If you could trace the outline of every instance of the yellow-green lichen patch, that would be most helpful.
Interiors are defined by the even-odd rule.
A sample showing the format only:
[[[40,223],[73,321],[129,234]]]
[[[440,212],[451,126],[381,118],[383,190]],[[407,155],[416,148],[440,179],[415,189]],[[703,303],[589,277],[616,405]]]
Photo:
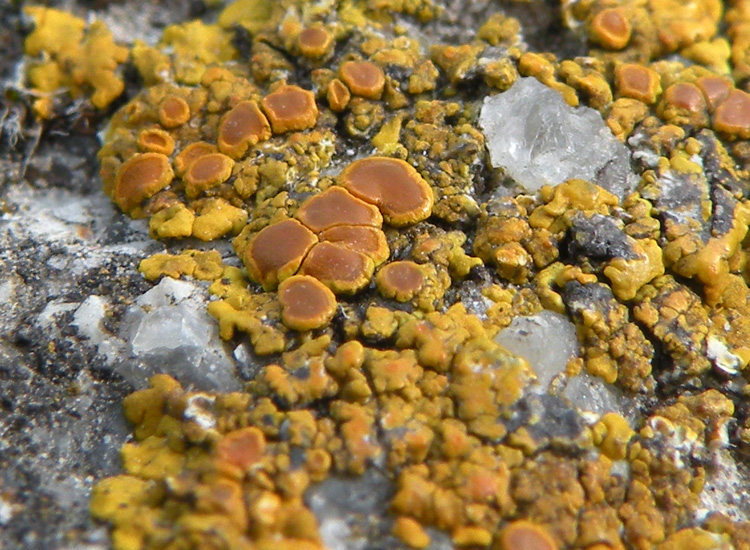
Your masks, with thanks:
[[[51,118],[55,113],[54,94],[62,90],[70,93],[73,98],[88,96],[95,108],[104,109],[122,94],[125,84],[119,73],[120,66],[128,59],[128,49],[116,43],[110,31],[102,21],[94,21],[89,25],[83,20],[63,11],[39,6],[32,6],[24,8],[24,13],[33,19],[35,27],[25,42],[25,53],[33,58],[27,70],[27,76],[31,87],[41,95],[33,104],[35,112],[40,118]]]
[[[159,253],[141,261],[139,265],[139,270],[148,280],[154,280],[164,276],[175,278],[183,276],[190,276],[200,280],[207,280],[212,281],[217,279],[222,275],[224,268],[221,256],[216,250],[205,251],[193,250],[186,250],[179,254]]]

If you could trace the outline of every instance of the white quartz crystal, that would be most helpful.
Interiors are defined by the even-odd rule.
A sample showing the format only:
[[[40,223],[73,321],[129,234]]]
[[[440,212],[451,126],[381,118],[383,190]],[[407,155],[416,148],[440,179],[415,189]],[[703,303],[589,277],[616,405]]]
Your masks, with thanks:
[[[514,318],[510,325],[498,333],[495,339],[509,351],[524,358],[529,364],[536,374],[540,390],[546,390],[553,378],[564,371],[568,361],[578,354],[578,344],[575,325],[563,315],[550,311],[543,311],[531,316],[521,316]]]
[[[184,384],[192,384],[201,389],[217,389],[228,391],[238,389],[238,384],[234,372],[234,362],[220,338],[217,325],[206,311],[206,291],[196,283],[164,277],[158,284],[138,298],[133,306],[126,312],[120,337],[129,344],[131,358],[120,363],[116,368],[126,379],[135,382],[158,372],[168,373]]]
[[[508,91],[485,98],[478,123],[485,135],[492,166],[504,169],[507,175],[533,193],[544,185],[556,185],[573,178],[588,180],[601,186],[620,197],[628,194],[636,182],[630,166],[628,149],[614,137],[598,111],[587,107],[570,107],[559,93],[533,78],[519,78]]]
[[[578,375],[570,378],[567,382],[562,394],[566,398],[570,400],[579,410],[593,413],[599,416],[612,412],[620,414],[633,425],[638,414],[635,402],[624,395],[621,390],[599,378],[584,371]]]

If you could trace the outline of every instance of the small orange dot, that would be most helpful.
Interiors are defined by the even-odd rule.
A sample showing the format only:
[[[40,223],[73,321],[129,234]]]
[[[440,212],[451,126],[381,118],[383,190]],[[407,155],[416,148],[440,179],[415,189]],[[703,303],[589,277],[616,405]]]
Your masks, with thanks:
[[[385,76],[381,68],[369,61],[348,61],[341,65],[339,73],[341,80],[347,85],[352,94],[375,100],[380,99],[384,88],[385,80]]]
[[[176,96],[168,96],[162,100],[159,106],[158,114],[161,125],[167,128],[174,128],[183,124],[189,120],[190,116],[190,108],[185,100]]]
[[[327,30],[319,26],[306,27],[297,37],[297,44],[300,51],[304,56],[312,58],[322,57],[328,52],[333,41],[333,38]]]
[[[299,131],[314,127],[317,120],[318,112],[313,93],[296,86],[284,85],[262,99],[261,105],[270,122],[274,133],[279,134],[291,131]]]
[[[610,49],[619,50],[625,47],[630,39],[632,30],[629,22],[621,9],[615,8],[607,8],[598,13],[591,22],[591,38],[604,47]]]

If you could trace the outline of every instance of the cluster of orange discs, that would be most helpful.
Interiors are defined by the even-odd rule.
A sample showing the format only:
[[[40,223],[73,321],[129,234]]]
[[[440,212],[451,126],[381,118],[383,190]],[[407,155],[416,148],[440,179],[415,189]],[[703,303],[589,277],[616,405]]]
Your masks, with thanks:
[[[686,123],[695,126],[711,126],[715,131],[745,139],[750,138],[750,94],[735,88],[730,78],[714,75],[706,75],[698,78],[693,82],[678,82],[668,86],[662,95],[656,110],[666,122]],[[635,99],[648,105],[656,103],[661,94],[660,75],[652,69],[638,64],[627,63],[618,66],[615,71],[615,84],[619,96]]]
[[[223,116],[219,124],[216,145],[202,141],[193,142],[182,150],[174,159],[174,171],[169,156],[174,152],[175,144],[169,133],[159,128],[147,128],[138,135],[138,146],[145,152],[135,154],[122,164],[117,174],[113,195],[115,201],[125,212],[131,212],[144,201],[171,184],[176,174],[184,180],[186,197],[193,199],[205,191],[223,183],[232,176],[235,161],[243,158],[250,147],[277,134],[308,129],[316,125],[318,111],[313,93],[293,85],[282,85],[259,102],[245,100],[238,103]],[[170,94],[160,104],[158,110],[159,123],[163,128],[172,129],[185,124],[191,117],[190,107],[184,99]]]
[[[304,201],[294,217],[266,226],[249,241],[241,256],[251,277],[268,291],[278,287],[283,321],[289,328],[307,330],[328,324],[335,311],[336,302],[334,294],[354,294],[369,284],[376,267],[388,259],[390,252],[382,226],[384,221],[392,226],[401,227],[424,220],[430,215],[434,199],[431,188],[413,167],[403,160],[384,157],[371,157],[355,161],[346,167],[337,178],[339,184]],[[378,285],[386,296],[404,300],[410,297],[424,284],[420,267],[410,262],[394,262],[380,270]]]

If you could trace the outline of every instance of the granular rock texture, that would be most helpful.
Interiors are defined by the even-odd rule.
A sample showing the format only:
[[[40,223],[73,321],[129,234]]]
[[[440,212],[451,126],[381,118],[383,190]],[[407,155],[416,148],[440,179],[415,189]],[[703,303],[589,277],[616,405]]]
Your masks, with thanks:
[[[124,2],[117,7],[71,3],[67,11],[24,4],[0,13],[24,32],[7,39],[20,61],[4,99],[3,136],[9,148],[2,193],[2,327],[0,531],[12,549],[110,547],[121,550],[381,548],[707,549],[750,549],[748,453],[750,449],[748,264],[750,96],[747,92],[747,12],[745,2],[523,2],[234,0],[191,3],[193,13],[169,9],[168,3]],[[136,38],[111,17],[117,9],[147,14]]]

